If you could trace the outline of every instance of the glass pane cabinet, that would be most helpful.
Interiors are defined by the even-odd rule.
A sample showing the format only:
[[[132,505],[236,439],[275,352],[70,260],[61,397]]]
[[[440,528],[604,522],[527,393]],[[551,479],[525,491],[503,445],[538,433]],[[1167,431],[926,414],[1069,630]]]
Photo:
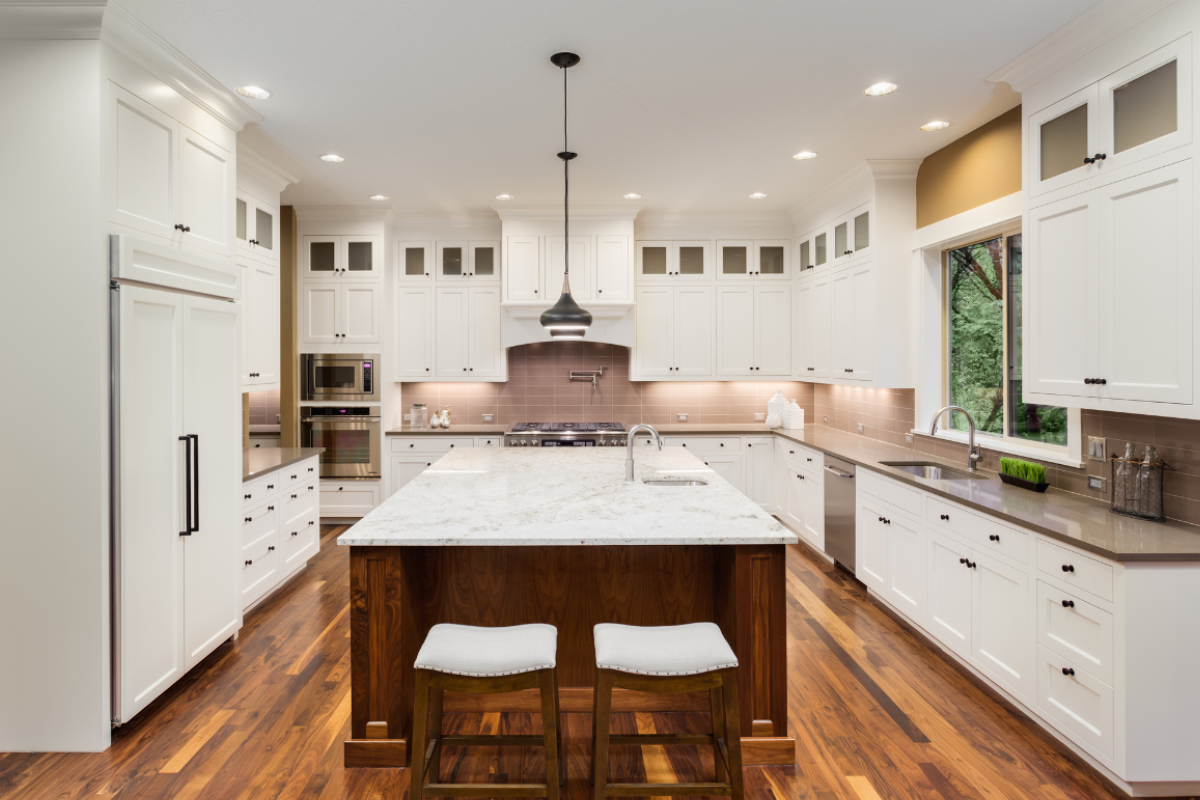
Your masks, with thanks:
[[[241,253],[262,261],[277,262],[278,258],[276,243],[278,239],[278,208],[243,192],[237,192],[235,208],[235,229],[237,250]]]
[[[347,271],[351,273],[367,273],[374,272],[374,245],[372,241],[362,241],[346,240],[347,266]]]
[[[799,248],[799,269],[802,271],[812,269],[813,265],[811,254],[811,241],[807,240],[800,243]]]
[[[717,242],[720,265],[720,277],[747,277],[751,271],[750,258],[752,246],[750,242]]]
[[[820,233],[815,237],[814,242],[815,260],[814,265],[818,267],[825,265],[828,261],[827,248],[827,233]]]
[[[362,279],[376,277],[379,273],[379,237],[369,236],[304,236],[302,274],[309,277],[346,278]]]
[[[327,237],[307,236],[306,241],[307,264],[306,272],[315,276],[332,276],[339,270],[338,257],[338,237]]]
[[[438,280],[461,279],[467,277],[468,271],[466,260],[466,254],[468,246],[466,242],[437,242],[437,248]]]
[[[677,250],[678,268],[677,272],[681,277],[688,276],[695,278],[704,277],[708,272],[708,267],[710,246],[710,242],[679,242],[675,243]]]
[[[1040,125],[1040,150],[1041,160],[1040,179],[1045,181],[1083,166],[1084,160],[1089,154],[1088,121],[1089,103],[1085,103]]]
[[[396,250],[397,266],[396,272],[398,281],[405,282],[425,282],[432,279],[432,267],[434,255],[432,242],[402,242],[397,242]]]
[[[870,248],[870,211],[864,211],[855,216],[853,221],[854,233],[853,250],[857,253]]]
[[[636,274],[639,281],[652,282],[671,280],[695,280],[710,275],[712,241],[700,240],[692,241],[636,241],[635,253],[636,261]]]
[[[788,267],[790,242],[782,240],[774,241],[755,241],[755,259],[753,270],[756,279],[785,279],[789,277]]]
[[[469,271],[473,280],[493,279],[498,281],[500,277],[499,241],[491,242],[471,242],[469,248],[470,258]]]
[[[248,242],[247,228],[248,206],[246,201],[239,197],[236,201],[235,223],[236,231],[236,237],[240,245],[244,245]]]
[[[275,216],[272,212],[263,207],[255,205],[255,227],[254,244],[256,248],[270,251],[274,251],[274,238]]]
[[[837,224],[834,229],[834,251],[835,259],[839,259],[846,256],[850,255],[848,244],[848,239],[849,221],[845,220]]]

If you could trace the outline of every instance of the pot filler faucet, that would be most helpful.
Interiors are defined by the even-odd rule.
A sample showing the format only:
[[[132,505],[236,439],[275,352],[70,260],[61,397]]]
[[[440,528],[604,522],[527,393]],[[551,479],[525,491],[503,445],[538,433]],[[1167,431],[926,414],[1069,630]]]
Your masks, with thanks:
[[[656,429],[650,425],[642,423],[633,426],[629,431],[627,435],[627,457],[625,464],[626,481],[634,482],[634,468],[633,447],[634,439],[637,433],[644,430],[649,432],[654,441],[656,442],[659,450],[664,446],[662,440]]]
[[[963,407],[955,405],[949,405],[936,412],[932,419],[930,429],[930,436],[936,435],[939,420],[944,413],[958,411],[966,417],[969,427],[968,471],[977,471],[976,464],[981,458],[975,439],[976,426],[971,414]]]

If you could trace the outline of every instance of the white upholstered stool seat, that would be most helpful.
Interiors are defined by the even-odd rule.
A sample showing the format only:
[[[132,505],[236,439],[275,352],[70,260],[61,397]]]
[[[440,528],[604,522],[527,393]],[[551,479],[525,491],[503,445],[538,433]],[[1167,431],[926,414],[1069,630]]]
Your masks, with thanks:
[[[472,677],[496,677],[519,674],[554,668],[556,663],[557,630],[554,626],[545,624],[532,624],[504,627],[481,627],[452,624],[437,624],[431,628],[415,660],[414,668],[449,674]]]
[[[717,625],[709,621],[675,626],[642,627],[608,623],[597,624],[594,628],[594,639],[597,667],[633,674],[659,676],[678,676],[695,675],[737,667],[737,658]]]

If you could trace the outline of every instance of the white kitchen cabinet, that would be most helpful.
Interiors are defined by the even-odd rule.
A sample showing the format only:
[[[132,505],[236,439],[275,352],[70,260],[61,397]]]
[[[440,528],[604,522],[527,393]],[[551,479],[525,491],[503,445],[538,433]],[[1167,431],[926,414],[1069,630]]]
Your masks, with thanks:
[[[501,279],[501,266],[500,241],[470,241],[469,246],[469,273],[471,280],[475,283],[492,282],[499,283]]]
[[[759,377],[789,375],[791,371],[791,313],[790,286],[759,286],[745,284],[737,286],[721,286],[717,288],[717,375]]]
[[[433,304],[434,292],[433,288],[413,286],[398,282],[394,307],[396,338],[394,351],[396,355],[396,378],[426,380],[433,374],[434,312]]]
[[[506,378],[506,360],[505,351],[501,343],[500,286],[487,287],[472,286],[470,290],[469,305],[470,316],[468,330],[469,374],[473,379]]]
[[[377,480],[337,480],[321,479],[320,484],[320,514],[321,518],[348,519],[362,518],[381,503],[381,482]]]
[[[235,237],[239,254],[251,258],[278,264],[279,258],[279,206],[260,199],[246,192],[237,191],[235,205]]]
[[[789,267],[791,244],[788,240],[718,240],[716,244],[718,277],[722,279],[787,280],[791,277]]]
[[[973,579],[971,657],[977,666],[995,680],[1026,698],[1033,698],[1035,691],[1033,642],[1035,637],[1034,602],[1029,574],[1026,569],[1005,563],[1003,559],[977,549],[972,549],[970,571]]]
[[[241,561],[241,599],[243,611],[258,603],[304,565],[319,551],[320,537],[318,520],[320,515],[318,480],[319,462],[317,456],[258,476],[243,484],[243,513]]]
[[[594,295],[598,301],[625,301],[630,299],[632,294],[629,237],[621,234],[605,234],[595,236],[594,271],[595,290]]]
[[[637,378],[708,377],[712,375],[712,289],[706,286],[642,286],[636,290],[636,342],[635,353]]]
[[[636,243],[636,278],[639,283],[647,283],[667,281],[691,281],[712,279],[713,273],[712,241],[708,240],[686,240],[682,241],[640,241]]]
[[[800,238],[797,247],[798,271],[801,275],[808,271],[829,265],[832,250],[830,226],[825,225]]]
[[[303,344],[331,343],[352,345],[378,344],[380,340],[382,285],[353,280],[339,281],[326,280],[304,281],[300,284],[300,330]]]
[[[436,273],[435,280],[440,281],[450,281],[467,280],[469,276],[469,243],[465,241],[438,241],[436,245]]]
[[[798,373],[801,380],[824,379],[831,377],[833,327],[832,322],[832,303],[830,278],[827,274],[804,280],[797,285],[799,319],[796,327],[798,331]]]
[[[928,531],[927,629],[951,650],[964,658],[971,657],[972,627],[972,575],[969,565],[971,549],[960,542],[934,531]]]
[[[1062,403],[1067,396],[1086,408],[1115,408],[1167,415],[1193,403],[1194,363],[1192,218],[1192,163],[1190,159],[1031,210],[1027,230],[1025,372],[1026,401]],[[1111,406],[1112,401],[1126,401],[1122,406]],[[1054,269],[1038,267],[1053,263]]]
[[[388,496],[398,491],[428,468],[438,456],[424,455],[394,455],[390,457],[389,471]]]
[[[773,513],[776,507],[775,451],[773,438],[754,438],[745,440],[745,493],[765,510]]]
[[[466,286],[452,288],[437,288],[435,303],[435,359],[437,376],[443,378],[467,378],[469,367],[468,335],[469,319],[469,292]]]
[[[377,281],[383,274],[381,237],[370,235],[342,235],[338,236],[306,235],[302,238],[302,260],[300,272],[301,279],[311,279],[367,281]]]
[[[875,267],[871,261],[843,268],[831,275],[832,319],[836,329],[831,336],[832,376],[855,381],[872,381],[874,374],[875,351],[877,347]],[[904,302],[896,297],[893,302]]]
[[[239,258],[239,265],[242,272],[243,298],[242,345],[242,391],[261,391],[280,388],[280,281],[278,264]]]
[[[505,253],[503,267],[505,274],[504,281],[506,302],[528,302],[542,299],[540,293],[542,284],[541,275],[541,245],[538,236],[510,235],[505,238]],[[556,300],[558,296],[558,290],[548,302]]]
[[[819,455],[809,455],[809,451],[799,449],[793,444],[781,439],[781,456],[779,463],[783,478],[778,483],[780,494],[778,506],[788,525],[819,551],[824,551],[824,477]]]
[[[468,280],[474,284],[500,281],[500,265],[499,242],[493,241],[438,241],[436,247],[436,271],[435,278],[438,282],[453,283]],[[413,271],[417,271],[418,255],[414,247],[413,260]]]
[[[396,246],[396,268],[397,284],[427,283],[433,281],[434,263],[434,247],[432,242],[426,241],[397,241]]]
[[[888,580],[888,543],[887,520],[890,509],[876,498],[865,496],[860,493],[857,499],[855,573],[859,580],[882,595],[886,595]]]
[[[542,238],[545,251],[543,255],[544,273],[544,281],[540,297],[551,303],[556,302],[563,290],[564,280],[564,273],[567,267],[567,257],[569,251],[570,281],[571,294],[578,301],[594,300],[594,291],[591,258],[592,254],[592,237],[584,235],[572,235],[568,243],[562,236],[546,236]]]
[[[505,372],[504,351],[500,343],[500,289],[494,286],[464,287],[438,287],[435,297],[435,373],[440,378],[471,379],[503,378]]]
[[[888,513],[885,526],[887,539],[887,567],[884,593],[892,603],[914,619],[924,619],[927,587],[925,533],[924,525],[898,514]]]
[[[107,170],[108,219],[115,223],[174,242],[225,255],[234,253],[233,238],[235,175],[233,154],[116,84],[109,81],[107,103],[108,134],[105,140],[112,149],[105,161]]]

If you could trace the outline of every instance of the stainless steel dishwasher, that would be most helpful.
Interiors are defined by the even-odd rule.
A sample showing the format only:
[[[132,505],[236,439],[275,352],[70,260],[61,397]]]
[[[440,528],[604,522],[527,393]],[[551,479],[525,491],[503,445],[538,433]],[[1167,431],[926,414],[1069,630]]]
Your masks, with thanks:
[[[824,489],[825,513],[825,547],[827,554],[853,574],[856,570],[856,509],[855,466],[842,460],[826,454],[824,460],[826,472]]]

